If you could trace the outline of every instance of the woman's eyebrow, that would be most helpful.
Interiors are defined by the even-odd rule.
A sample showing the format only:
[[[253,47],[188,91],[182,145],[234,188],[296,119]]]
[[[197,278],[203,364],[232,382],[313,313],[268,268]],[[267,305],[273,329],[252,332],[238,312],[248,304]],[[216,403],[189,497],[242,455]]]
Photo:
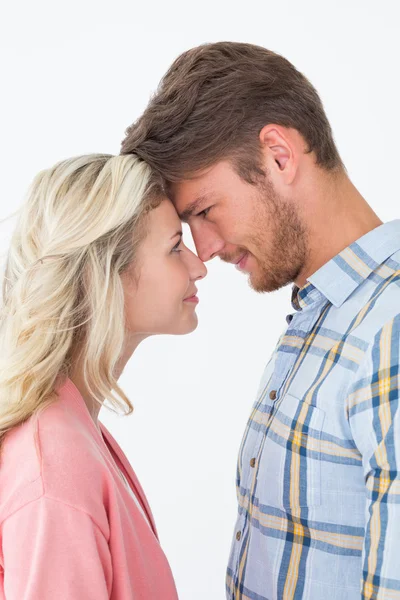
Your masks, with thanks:
[[[173,239],[178,236],[182,237],[183,236],[183,232],[182,231],[178,231],[170,238]]]

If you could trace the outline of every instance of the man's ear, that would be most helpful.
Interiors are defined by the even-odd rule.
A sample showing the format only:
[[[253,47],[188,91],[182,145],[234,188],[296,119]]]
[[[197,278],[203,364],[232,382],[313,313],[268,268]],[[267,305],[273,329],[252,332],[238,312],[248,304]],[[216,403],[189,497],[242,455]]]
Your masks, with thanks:
[[[263,127],[259,135],[265,162],[269,172],[273,180],[277,179],[282,183],[289,186],[295,178],[299,163],[300,153],[304,144],[300,135],[296,130],[278,125],[270,124]]]

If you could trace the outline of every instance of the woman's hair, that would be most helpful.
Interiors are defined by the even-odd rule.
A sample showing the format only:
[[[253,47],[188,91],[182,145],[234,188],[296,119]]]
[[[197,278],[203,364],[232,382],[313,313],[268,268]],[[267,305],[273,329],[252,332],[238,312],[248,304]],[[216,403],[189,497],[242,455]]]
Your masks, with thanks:
[[[231,160],[240,175],[250,183],[258,182],[258,175],[264,175],[260,165],[260,150],[259,133],[265,125],[274,124],[296,129],[305,140],[308,152],[314,152],[316,163],[325,170],[335,172],[344,168],[335,144],[331,128],[318,93],[306,77],[285,58],[263,47],[240,42],[218,42],[195,47],[181,54],[173,63],[162,79],[158,88],[142,116],[127,129],[125,138],[122,143],[121,154],[136,153],[161,175],[166,183],[185,179],[221,160]]]
[[[0,445],[6,432],[39,412],[55,399],[55,389],[71,372],[79,347],[79,363],[89,390],[99,402],[103,396],[116,408],[125,408],[128,415],[133,411],[132,404],[117,383],[115,369],[123,350],[125,335],[124,297],[120,274],[131,264],[138,246],[146,234],[145,215],[162,201],[161,189],[147,164],[134,155],[120,156],[93,154],[65,160],[38,174],[32,184],[26,200],[19,212],[19,219],[12,238],[6,261],[0,322]]]

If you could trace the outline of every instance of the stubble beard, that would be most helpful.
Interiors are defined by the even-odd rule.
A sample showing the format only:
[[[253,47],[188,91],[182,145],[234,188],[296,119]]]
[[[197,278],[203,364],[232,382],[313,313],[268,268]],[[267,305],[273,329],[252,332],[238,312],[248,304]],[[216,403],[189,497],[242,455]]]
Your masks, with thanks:
[[[254,258],[256,259],[258,268],[249,274],[249,284],[257,293],[262,293],[275,291],[295,281],[303,269],[308,255],[307,232],[297,209],[293,203],[286,200],[278,195],[270,182],[259,184],[258,196],[255,201],[256,211],[252,229],[252,238],[255,249]]]

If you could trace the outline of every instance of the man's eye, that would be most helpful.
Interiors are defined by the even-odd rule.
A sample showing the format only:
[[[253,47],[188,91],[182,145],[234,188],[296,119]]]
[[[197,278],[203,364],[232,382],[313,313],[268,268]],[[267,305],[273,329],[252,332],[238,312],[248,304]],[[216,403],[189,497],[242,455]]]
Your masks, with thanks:
[[[197,214],[196,216],[199,216],[205,218],[208,214],[211,209],[211,207],[209,207],[205,209]]]

